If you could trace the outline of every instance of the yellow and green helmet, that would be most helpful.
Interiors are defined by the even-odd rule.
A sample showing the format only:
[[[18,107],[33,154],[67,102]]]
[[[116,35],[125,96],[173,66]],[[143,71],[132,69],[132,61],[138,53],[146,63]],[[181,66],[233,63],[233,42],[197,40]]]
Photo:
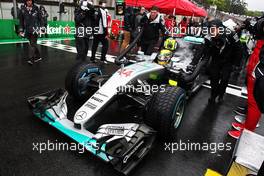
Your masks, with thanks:
[[[165,50],[161,50],[159,55],[158,58],[158,64],[163,65],[165,65],[169,63],[172,56],[172,51],[171,51],[167,49],[163,49]]]
[[[172,38],[168,38],[164,43],[164,47],[165,49],[173,51],[177,49],[177,40]]]

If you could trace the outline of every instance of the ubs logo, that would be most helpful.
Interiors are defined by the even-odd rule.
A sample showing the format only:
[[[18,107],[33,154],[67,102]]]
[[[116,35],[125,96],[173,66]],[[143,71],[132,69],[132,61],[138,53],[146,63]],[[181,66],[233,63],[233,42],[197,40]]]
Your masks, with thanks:
[[[80,112],[78,112],[75,117],[75,119],[80,120],[82,120],[86,118],[87,114],[86,112],[82,111]]]

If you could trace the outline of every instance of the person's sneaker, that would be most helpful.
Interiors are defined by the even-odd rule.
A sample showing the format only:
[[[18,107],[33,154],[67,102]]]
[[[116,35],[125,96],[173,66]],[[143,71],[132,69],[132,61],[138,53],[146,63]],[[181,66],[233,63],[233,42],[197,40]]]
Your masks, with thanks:
[[[246,119],[246,116],[243,116],[237,115],[236,114],[235,119],[238,123],[244,124]],[[259,122],[256,127],[258,128],[260,126]]]
[[[232,123],[232,127],[237,130],[240,131],[244,129],[244,125],[239,123],[234,123],[236,122]]]
[[[245,122],[246,116],[236,115],[235,118],[235,120],[239,123],[243,124]]]
[[[208,104],[213,105],[215,104],[215,98],[212,98],[212,97],[208,99]]]
[[[125,54],[129,57],[135,57],[137,55],[132,53],[130,53]]]
[[[42,60],[41,56],[40,58],[37,58],[33,61],[36,63]]]
[[[33,65],[33,64],[32,60],[28,60],[27,62],[29,65]]]
[[[237,109],[242,111],[246,111],[248,109],[244,106],[237,106]]]
[[[228,131],[228,135],[236,139],[238,139],[240,136],[242,132],[240,131],[235,131],[237,130],[233,131]]]
[[[102,60],[100,61],[107,65],[109,63],[105,60]]]
[[[97,61],[95,60],[90,60],[91,63],[97,63]]]
[[[241,110],[237,109],[238,110],[234,110],[234,113],[241,116],[246,116],[246,112],[247,113],[245,110]]]
[[[218,98],[218,102],[221,103],[224,101],[223,96],[219,96]]]
[[[91,61],[89,62],[96,63],[96,59],[93,57],[91,57],[90,60]]]

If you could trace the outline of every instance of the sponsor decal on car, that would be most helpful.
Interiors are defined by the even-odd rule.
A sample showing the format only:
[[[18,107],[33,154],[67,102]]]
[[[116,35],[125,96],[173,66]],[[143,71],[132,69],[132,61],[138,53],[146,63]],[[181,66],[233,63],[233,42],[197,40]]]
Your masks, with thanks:
[[[97,95],[100,95],[104,97],[108,98],[108,96],[99,92],[96,92]]]
[[[94,96],[92,97],[91,98],[91,99],[96,101],[100,103],[102,103],[104,101],[99,98]]]
[[[127,77],[131,76],[131,75],[134,71],[130,69],[122,69],[124,70],[119,70],[118,72],[120,76],[124,76]]]
[[[80,120],[82,120],[86,118],[87,117],[87,113],[85,111],[81,111],[77,113],[75,117],[75,119]]]
[[[106,128],[106,132],[110,135],[124,135],[124,130],[126,129],[122,126],[109,126]]]
[[[92,103],[88,102],[89,103],[85,104],[85,107],[87,107],[93,110],[96,109],[97,105],[96,105]]]

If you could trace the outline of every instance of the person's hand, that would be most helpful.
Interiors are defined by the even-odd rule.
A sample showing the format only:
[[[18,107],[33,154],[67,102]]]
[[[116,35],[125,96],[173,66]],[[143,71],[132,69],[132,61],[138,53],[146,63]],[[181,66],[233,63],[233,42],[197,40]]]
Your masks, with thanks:
[[[89,10],[88,5],[88,1],[83,1],[81,7],[82,10],[84,11],[88,11]]]
[[[21,32],[20,31],[19,36],[24,37],[25,37],[25,36],[24,32]]]
[[[192,73],[193,73],[196,67],[195,65],[189,65],[188,67],[187,65],[187,70],[185,71]]]
[[[39,33],[41,34],[39,35],[43,35],[47,32],[46,31],[45,27],[41,27]]]
[[[88,4],[86,5],[90,8],[93,8],[93,2],[90,0],[88,0]]]

